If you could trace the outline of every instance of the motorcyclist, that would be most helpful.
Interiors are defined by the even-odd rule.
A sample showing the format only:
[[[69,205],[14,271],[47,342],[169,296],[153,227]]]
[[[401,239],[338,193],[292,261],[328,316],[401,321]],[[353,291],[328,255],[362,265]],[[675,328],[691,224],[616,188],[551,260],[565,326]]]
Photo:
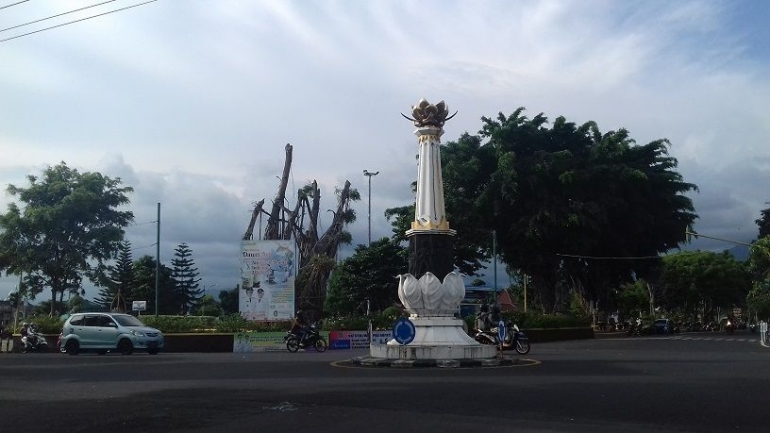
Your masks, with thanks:
[[[476,320],[476,326],[478,330],[483,331],[488,331],[488,325],[487,320],[489,313],[489,308],[487,304],[483,304],[480,306],[480,310]]]
[[[491,305],[489,308],[489,315],[487,316],[487,320],[489,329],[493,328],[498,326],[501,316],[500,315],[500,310],[499,306],[495,303],[491,303]]]
[[[304,342],[307,332],[308,325],[305,317],[302,310],[298,310],[293,320],[291,328],[291,332],[299,337],[299,346],[303,348],[305,344]]]
[[[28,323],[24,322],[23,322],[20,329],[21,341],[22,345],[25,350],[30,347],[29,339],[30,329]]]

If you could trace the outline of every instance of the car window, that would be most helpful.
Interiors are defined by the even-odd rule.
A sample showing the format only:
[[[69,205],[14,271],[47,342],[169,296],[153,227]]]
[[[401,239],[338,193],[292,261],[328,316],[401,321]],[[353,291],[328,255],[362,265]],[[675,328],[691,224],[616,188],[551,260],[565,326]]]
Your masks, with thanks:
[[[84,326],[97,326],[97,320],[98,316],[90,315],[86,315],[84,318]]]
[[[112,319],[108,316],[97,316],[96,323],[95,327],[96,326],[103,327],[116,327]]]
[[[83,325],[84,317],[85,316],[80,315],[76,315],[71,318],[69,324],[75,326],[79,326]]]
[[[129,315],[115,315],[114,318],[120,325],[125,326],[141,327],[145,326],[140,320],[133,316]]]

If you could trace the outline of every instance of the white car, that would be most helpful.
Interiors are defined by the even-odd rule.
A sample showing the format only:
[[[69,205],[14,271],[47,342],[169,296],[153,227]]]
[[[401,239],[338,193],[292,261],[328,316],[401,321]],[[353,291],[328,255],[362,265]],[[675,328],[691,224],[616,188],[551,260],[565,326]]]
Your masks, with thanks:
[[[70,316],[64,323],[59,339],[60,351],[72,355],[76,355],[81,352],[90,351],[102,354],[116,350],[125,355],[130,355],[135,350],[143,350],[154,355],[164,348],[164,338],[162,332],[157,329],[145,326],[138,318],[128,314],[92,312],[94,313],[77,313]]]

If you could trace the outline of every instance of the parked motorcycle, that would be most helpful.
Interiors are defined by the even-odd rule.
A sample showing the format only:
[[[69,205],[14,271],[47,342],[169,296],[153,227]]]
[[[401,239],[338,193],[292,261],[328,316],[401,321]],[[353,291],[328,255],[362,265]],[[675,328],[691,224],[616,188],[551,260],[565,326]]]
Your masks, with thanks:
[[[305,329],[305,335],[303,340],[299,334],[289,330],[284,337],[284,341],[288,351],[293,353],[298,351],[301,348],[312,347],[319,352],[323,352],[327,350],[328,346],[327,342],[320,334],[315,323]]]
[[[42,335],[37,332],[36,328],[31,327],[28,331],[26,336],[22,337],[22,353],[35,352],[48,352],[48,344],[46,340]]]
[[[520,354],[527,354],[530,350],[530,345],[529,340],[525,333],[519,329],[517,325],[508,321],[507,328],[508,331],[502,345],[503,350],[509,349],[513,349]],[[500,346],[497,327],[493,327],[488,330],[477,330],[474,338],[478,343]]]

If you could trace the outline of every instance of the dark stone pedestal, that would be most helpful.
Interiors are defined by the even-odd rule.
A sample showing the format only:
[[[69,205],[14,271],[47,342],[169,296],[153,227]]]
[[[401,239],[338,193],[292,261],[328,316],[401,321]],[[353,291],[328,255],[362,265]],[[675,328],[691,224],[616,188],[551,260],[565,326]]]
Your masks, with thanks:
[[[449,234],[427,234],[415,233],[409,239],[410,244],[409,267],[409,273],[419,279],[424,273],[429,271],[442,281],[446,275],[453,271],[454,267],[453,262],[454,257],[453,252],[453,236]]]

